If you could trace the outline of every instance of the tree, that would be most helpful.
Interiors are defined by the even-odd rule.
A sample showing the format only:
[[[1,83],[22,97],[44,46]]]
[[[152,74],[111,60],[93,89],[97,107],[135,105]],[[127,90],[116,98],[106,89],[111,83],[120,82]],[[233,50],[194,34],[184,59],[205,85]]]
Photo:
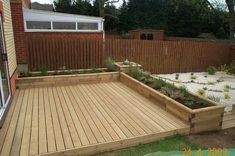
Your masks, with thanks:
[[[229,11],[229,27],[230,35],[230,39],[234,39],[235,37],[235,12],[234,10],[235,0],[225,0],[226,3]]]

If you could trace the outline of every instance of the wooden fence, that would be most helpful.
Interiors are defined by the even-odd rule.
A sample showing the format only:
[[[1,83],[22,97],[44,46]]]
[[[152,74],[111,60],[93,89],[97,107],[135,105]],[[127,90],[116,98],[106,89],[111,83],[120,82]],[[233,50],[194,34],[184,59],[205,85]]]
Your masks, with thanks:
[[[123,40],[119,39],[113,40],[80,40],[72,38],[68,39],[60,38],[43,38],[27,36],[27,43],[29,58],[29,70],[34,71],[39,70],[40,66],[45,66],[50,70],[54,70],[62,68],[63,66],[69,69],[81,69],[95,67],[104,67],[104,62],[106,58],[110,56],[112,58],[116,61],[123,61],[125,58],[143,65],[144,69],[154,73],[188,72],[205,71],[207,67],[211,65],[218,66],[229,63],[231,54],[230,53],[230,45],[207,42],[183,41],[153,41],[131,40]]]

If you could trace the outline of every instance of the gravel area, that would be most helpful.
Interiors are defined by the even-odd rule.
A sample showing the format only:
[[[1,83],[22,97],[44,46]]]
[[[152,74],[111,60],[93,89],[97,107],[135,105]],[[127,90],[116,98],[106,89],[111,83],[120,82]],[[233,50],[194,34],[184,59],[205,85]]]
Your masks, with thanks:
[[[201,72],[199,73],[184,73],[164,74],[153,74],[154,77],[160,78],[167,81],[168,82],[176,84],[174,85],[178,87],[179,87],[183,86],[187,88],[187,90],[196,94],[198,94],[199,90],[203,90],[204,94],[205,95],[200,95],[212,99],[217,102],[225,105],[226,106],[225,111],[228,112],[232,110],[232,105],[235,105],[235,75],[229,75],[225,73],[221,72],[218,72],[214,75],[209,75],[209,74],[205,72]]]

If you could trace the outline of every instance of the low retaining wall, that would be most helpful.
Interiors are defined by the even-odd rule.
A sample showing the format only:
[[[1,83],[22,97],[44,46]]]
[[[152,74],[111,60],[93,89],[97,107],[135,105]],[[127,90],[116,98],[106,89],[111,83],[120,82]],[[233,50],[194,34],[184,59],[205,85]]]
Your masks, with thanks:
[[[52,86],[57,85],[55,86],[61,85],[65,85],[81,83],[95,83],[111,81],[117,81],[119,78],[119,73],[117,72],[108,72],[106,73],[99,73],[85,74],[67,75],[49,76],[28,77],[22,78],[18,78],[16,81],[16,87],[19,88],[27,88],[47,86]]]
[[[154,100],[160,105],[167,111],[173,114],[190,125],[190,132],[192,133],[196,133],[205,131],[218,130],[222,128],[222,124],[224,111],[224,106],[216,103],[210,100],[203,98],[197,96],[198,98],[206,101],[210,103],[213,106],[207,108],[195,109],[193,110],[174,100],[164,95],[144,84],[121,72],[120,77],[120,81],[131,88],[135,90],[144,96],[148,98],[150,98]]]

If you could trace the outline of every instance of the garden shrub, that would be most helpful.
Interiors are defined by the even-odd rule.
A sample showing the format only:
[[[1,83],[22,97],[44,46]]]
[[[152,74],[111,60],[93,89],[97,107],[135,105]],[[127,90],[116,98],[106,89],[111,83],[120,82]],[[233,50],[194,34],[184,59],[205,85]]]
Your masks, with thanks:
[[[129,75],[134,78],[140,81],[143,77],[143,76],[142,72],[137,68],[139,67],[131,67],[129,71]]]
[[[166,82],[163,80],[159,79],[155,79],[154,84],[154,88],[156,89],[160,89],[166,85]]]
[[[235,74],[235,59],[230,65],[228,68],[228,72],[234,74]]]
[[[216,73],[217,69],[213,66],[209,66],[207,69],[208,74],[213,75]]]
[[[41,76],[45,76],[48,75],[48,71],[47,67],[43,65],[44,66],[41,66],[39,70],[40,70],[40,74]]]
[[[107,69],[107,71],[115,71],[114,59],[113,61],[109,56],[105,61],[105,65]]]

